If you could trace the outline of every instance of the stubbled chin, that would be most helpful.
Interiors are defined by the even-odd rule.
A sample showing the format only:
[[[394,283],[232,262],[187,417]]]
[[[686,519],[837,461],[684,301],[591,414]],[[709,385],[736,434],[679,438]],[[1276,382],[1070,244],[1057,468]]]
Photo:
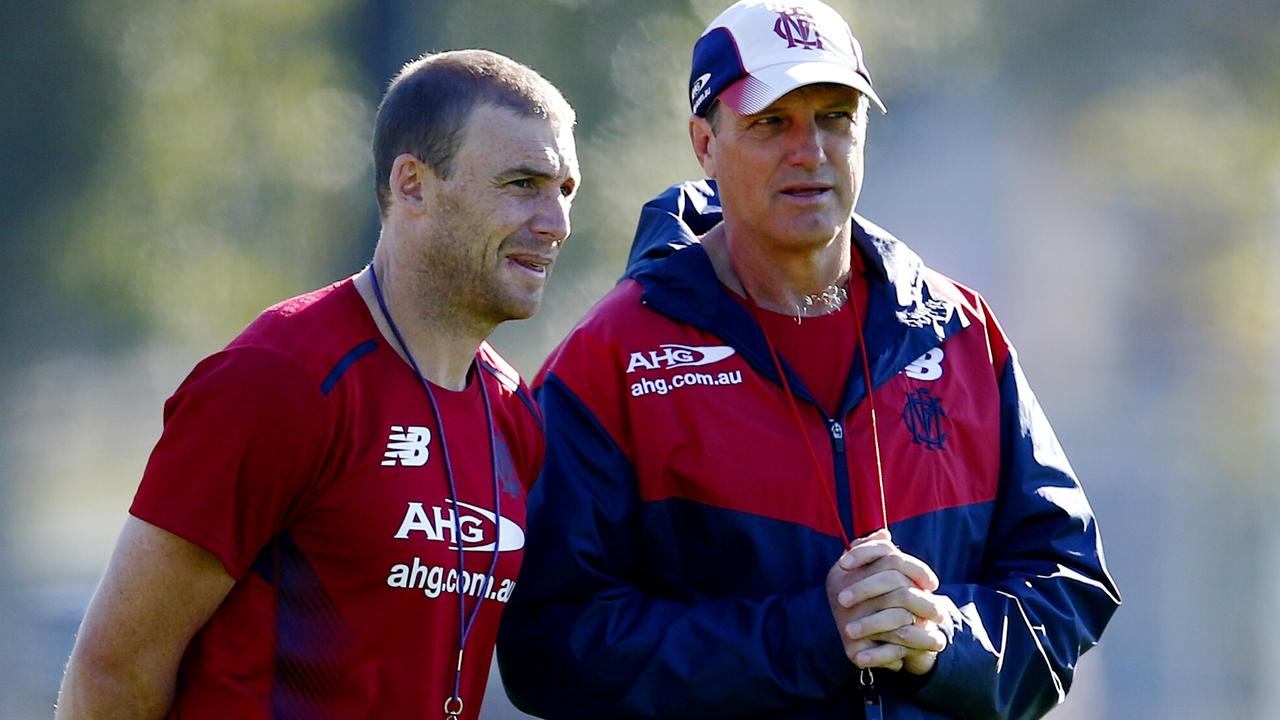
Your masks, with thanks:
[[[514,299],[508,303],[507,314],[509,320],[522,320],[530,318],[540,309],[542,298],[540,292],[536,298],[522,297],[518,299]]]
[[[806,244],[810,243],[824,245],[829,242],[840,233],[844,224],[825,214],[812,216],[794,218],[789,222],[781,223],[775,227],[775,236],[788,239],[798,244]]]

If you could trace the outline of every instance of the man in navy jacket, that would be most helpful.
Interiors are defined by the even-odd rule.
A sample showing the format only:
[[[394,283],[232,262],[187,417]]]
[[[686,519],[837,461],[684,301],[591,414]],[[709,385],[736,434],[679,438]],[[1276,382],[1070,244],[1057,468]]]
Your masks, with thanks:
[[[548,440],[544,470],[530,500],[525,565],[500,633],[499,657],[508,693],[518,707],[548,718],[839,718],[1038,717],[1063,700],[1080,654],[1094,645],[1119,602],[1090,506],[1019,367],[1016,354],[981,296],[930,269],[895,237],[853,213],[863,174],[862,152],[869,104],[882,108],[856,40],[835,10],[811,0],[792,4],[740,1],[714,20],[693,49],[691,144],[710,181],[675,186],[644,208],[625,279],[590,311],[548,361],[538,381]]]

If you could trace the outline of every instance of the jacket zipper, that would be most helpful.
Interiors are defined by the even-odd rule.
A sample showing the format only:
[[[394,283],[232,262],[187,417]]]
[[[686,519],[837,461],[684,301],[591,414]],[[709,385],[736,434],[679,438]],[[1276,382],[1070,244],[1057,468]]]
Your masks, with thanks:
[[[856,538],[853,519],[851,491],[850,489],[844,429],[839,420],[826,417],[825,411],[820,410],[826,423],[831,440],[834,466],[833,476],[834,480],[838,514],[847,538]]]
[[[838,508],[841,520],[845,525],[846,535],[850,538],[856,538],[853,525],[852,512],[846,455],[846,446],[843,426],[839,420],[826,417],[822,410],[831,438],[835,468],[834,476],[836,484]],[[860,673],[859,693],[865,720],[883,720],[884,716],[880,695],[875,685],[873,672],[868,669]]]

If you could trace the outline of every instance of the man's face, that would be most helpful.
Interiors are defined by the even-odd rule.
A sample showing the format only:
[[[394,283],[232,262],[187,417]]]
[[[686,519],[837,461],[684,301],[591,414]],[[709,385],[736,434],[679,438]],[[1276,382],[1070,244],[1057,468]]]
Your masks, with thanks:
[[[553,119],[521,116],[505,108],[482,103],[471,113],[449,179],[432,178],[427,188],[422,270],[430,286],[446,289],[450,304],[482,323],[493,324],[532,316],[540,306],[543,290],[559,250],[570,232],[569,211],[580,178],[572,130]]]
[[[760,113],[743,116],[722,103],[715,133],[705,119],[693,118],[690,131],[698,157],[709,177],[716,179],[729,233],[744,240],[766,243],[778,249],[800,251],[828,244],[846,227],[860,191],[863,172],[863,146],[865,138],[865,110],[859,114],[859,92],[833,83],[804,86],[784,95]]]

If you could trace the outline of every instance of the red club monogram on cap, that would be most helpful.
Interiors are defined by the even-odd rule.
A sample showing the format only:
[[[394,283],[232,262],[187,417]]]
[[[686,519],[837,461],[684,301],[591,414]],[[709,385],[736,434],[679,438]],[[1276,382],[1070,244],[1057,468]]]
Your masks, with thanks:
[[[774,25],[774,33],[788,42],[788,48],[801,47],[808,49],[822,49],[822,39],[815,26],[813,17],[805,10],[798,8],[790,8],[778,12],[778,17]]]

